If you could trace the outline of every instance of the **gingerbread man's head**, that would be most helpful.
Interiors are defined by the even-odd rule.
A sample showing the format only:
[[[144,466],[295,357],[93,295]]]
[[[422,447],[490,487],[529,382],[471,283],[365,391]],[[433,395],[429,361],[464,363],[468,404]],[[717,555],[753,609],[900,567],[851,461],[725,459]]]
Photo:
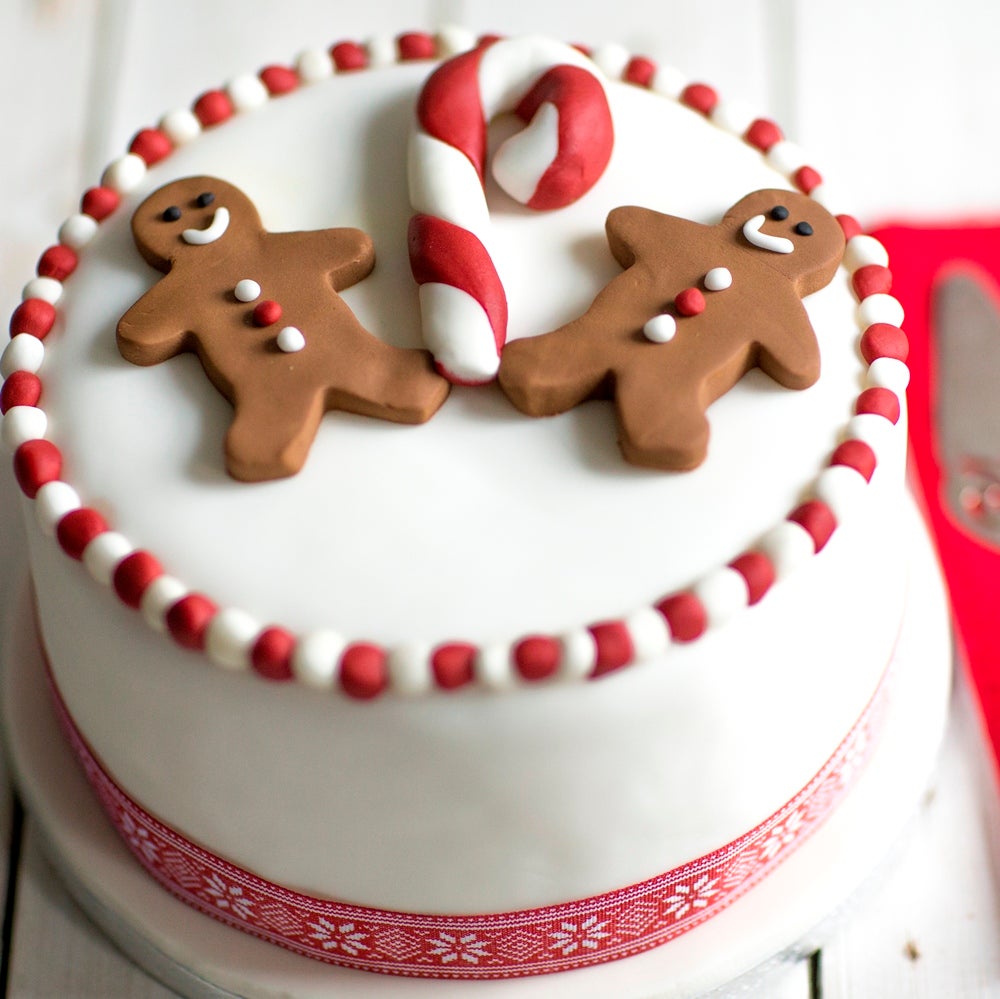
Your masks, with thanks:
[[[827,285],[832,278],[843,255],[845,238],[838,220],[813,199],[800,192],[777,189],[764,189],[749,194],[727,211],[721,225],[730,232],[739,245],[760,252],[771,267],[779,271],[791,281],[800,296],[805,296]]]
[[[218,178],[201,176],[179,179],[157,190],[142,203],[133,215],[132,229],[137,248],[147,262],[164,273],[180,260],[189,261],[195,265],[204,264],[208,256],[213,256],[240,234],[261,230],[261,222],[254,203],[238,188]]]

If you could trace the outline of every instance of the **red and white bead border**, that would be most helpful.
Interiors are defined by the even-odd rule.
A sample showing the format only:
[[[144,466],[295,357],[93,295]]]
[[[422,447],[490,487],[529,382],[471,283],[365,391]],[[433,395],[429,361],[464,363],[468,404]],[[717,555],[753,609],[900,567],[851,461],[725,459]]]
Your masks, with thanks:
[[[900,419],[908,374],[901,306],[892,296],[886,251],[848,215],[837,216],[848,239],[844,262],[859,302],[860,351],[869,369],[842,439],[813,485],[812,495],[750,549],[691,585],[623,618],[594,623],[561,635],[533,635],[482,647],[459,641],[402,644],[391,649],[322,629],[299,637],[279,625],[264,626],[244,610],[220,606],[167,573],[156,557],[111,529],[99,511],[85,506],[73,487],[62,480],[62,455],[46,436],[47,420],[41,404],[44,341],[55,325],[62,287],[101,224],[154,165],[203,131],[304,85],[367,67],[450,55],[475,45],[474,35],[455,29],[438,34],[410,33],[365,44],[345,42],[301,54],[294,67],[272,65],[201,95],[190,108],[167,113],[156,127],[139,130],[126,153],[107,167],[99,184],[84,193],[80,209],[59,228],[58,243],[45,250],[10,322],[11,339],[0,359],[0,438],[13,455],[14,472],[22,492],[34,502],[39,523],[70,557],[82,561],[95,580],[112,588],[122,602],[140,611],[153,629],[167,633],[182,647],[203,651],[222,668],[252,671],[272,681],[296,680],[318,689],[337,689],[354,698],[369,699],[391,689],[403,695],[452,690],[474,683],[495,689],[554,679],[592,679],[664,652],[671,643],[689,643],[757,601],[777,582],[822,548],[862,495],[879,459]],[[686,82],[678,72],[611,44],[587,53],[607,75],[673,98],[746,141],[799,189],[822,201],[822,178],[773,122],[723,102],[711,86]]]
[[[375,909],[302,894],[263,879],[207,851],[151,815],[116,783],[78,730],[49,670],[48,678],[56,716],[105,813],[134,857],[161,886],[192,907],[226,924],[306,957],[358,970],[411,977],[446,979],[500,979],[563,972],[633,956],[664,944],[721,913],[788,858],[826,820],[853,785],[876,748],[886,717],[894,671],[891,660],[875,693],[848,734],[814,777],[791,799],[753,829],[712,852],[645,881],[585,899],[533,909],[481,915],[433,915]]]

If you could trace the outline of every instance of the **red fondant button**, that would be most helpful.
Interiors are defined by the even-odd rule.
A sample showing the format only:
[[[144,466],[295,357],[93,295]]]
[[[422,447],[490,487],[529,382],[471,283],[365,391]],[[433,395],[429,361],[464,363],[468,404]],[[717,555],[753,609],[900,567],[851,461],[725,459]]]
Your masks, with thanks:
[[[524,679],[531,681],[541,680],[552,676],[557,670],[561,653],[560,643],[554,638],[547,636],[529,636],[516,643],[513,656],[515,668]]]
[[[257,304],[253,310],[253,320],[255,324],[260,327],[266,327],[271,325],[278,321],[281,317],[282,311],[280,304],[272,300],[264,300]]]
[[[58,523],[56,533],[57,539],[64,552],[73,559],[80,560],[86,547],[93,539],[107,530],[107,524],[103,517],[95,510],[86,507],[73,510],[63,516]]]
[[[435,649],[431,658],[431,667],[436,684],[443,689],[455,689],[473,680],[473,667],[476,650],[475,646],[467,643],[454,642],[442,645]]]
[[[376,645],[368,643],[356,643],[348,646],[342,655],[340,663],[340,686],[349,696],[360,699],[370,699],[381,693],[385,688],[388,681],[385,650]]]
[[[703,293],[697,288],[691,287],[681,292],[675,299],[675,307],[680,315],[689,317],[697,315],[705,310],[706,304]]]
[[[291,662],[296,643],[295,636],[285,629],[274,626],[262,630],[251,651],[251,665],[255,672],[268,680],[279,681],[291,680],[293,676]]]
[[[27,371],[18,370],[13,372],[3,383],[0,389],[0,413],[5,413],[14,406],[36,406],[41,396],[41,382],[37,375]]]

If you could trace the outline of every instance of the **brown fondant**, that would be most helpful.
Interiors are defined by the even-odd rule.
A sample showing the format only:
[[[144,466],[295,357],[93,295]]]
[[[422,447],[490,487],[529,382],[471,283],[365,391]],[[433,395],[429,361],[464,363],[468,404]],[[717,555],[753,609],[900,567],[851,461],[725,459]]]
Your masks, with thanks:
[[[151,194],[134,213],[131,227],[140,254],[165,275],[119,321],[116,338],[123,358],[140,365],[155,364],[184,351],[196,352],[213,384],[231,401],[236,411],[225,444],[227,470],[235,479],[258,481],[292,475],[302,467],[323,414],[329,410],[340,410],[402,423],[421,423],[434,414],[447,396],[449,384],[435,373],[427,351],[392,347],[368,333],[337,293],[366,277],[375,265],[371,239],[359,230],[347,228],[281,233],[265,231],[253,202],[235,186],[211,176],[180,179]],[[255,303],[238,302],[233,289],[243,278],[258,282],[262,300],[272,300],[282,307],[279,322],[263,327],[253,320]],[[186,229],[206,230],[222,206],[229,212],[229,224],[223,236],[205,245],[190,245],[181,236]],[[284,353],[276,344],[277,333],[287,325],[300,329],[306,346],[296,353]],[[180,218],[168,222],[163,213],[173,206],[180,210]],[[199,197],[207,192],[214,196],[210,204],[199,205]]]
[[[606,227],[610,250],[625,270],[604,287],[585,314],[552,332],[506,344],[498,378],[504,391],[519,410],[536,417],[561,413],[592,397],[615,399],[623,454],[633,464],[672,470],[693,469],[705,459],[709,434],[706,408],[756,365],[785,387],[803,390],[819,377],[820,358],[817,342],[801,298],[825,286],[832,279],[844,251],[844,236],[837,220],[815,201],[797,192],[765,189],[748,195],[729,210],[718,225],[705,225],[638,207],[619,207],[609,214]],[[792,240],[794,251],[785,255],[750,244],[743,232],[745,222],[764,214],[763,233]],[[646,323],[661,312],[676,317],[676,335],[666,343],[651,342],[642,332]],[[682,315],[672,303],[688,287],[703,290],[706,308],[697,315]],[[718,266],[732,273],[732,286],[722,291],[705,291],[704,276]],[[779,221],[770,214],[777,205],[788,209],[788,217]],[[795,229],[802,222],[812,227],[810,236]]]

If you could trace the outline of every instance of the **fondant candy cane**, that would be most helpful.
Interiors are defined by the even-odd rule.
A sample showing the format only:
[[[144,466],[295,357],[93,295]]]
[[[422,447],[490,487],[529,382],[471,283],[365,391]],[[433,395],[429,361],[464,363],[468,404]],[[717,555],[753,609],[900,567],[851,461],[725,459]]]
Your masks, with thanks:
[[[459,384],[481,384],[495,377],[507,330],[507,299],[489,251],[490,219],[484,189],[488,123],[499,113],[513,111],[527,126],[502,144],[493,157],[492,170],[497,183],[517,201],[541,210],[560,208],[580,198],[597,182],[609,160],[613,144],[613,127],[607,98],[596,67],[575,48],[543,39],[523,38],[488,43],[443,63],[427,81],[417,104],[417,124],[409,150],[409,187],[414,214],[408,231],[411,268],[419,286],[424,339],[442,374]]]

